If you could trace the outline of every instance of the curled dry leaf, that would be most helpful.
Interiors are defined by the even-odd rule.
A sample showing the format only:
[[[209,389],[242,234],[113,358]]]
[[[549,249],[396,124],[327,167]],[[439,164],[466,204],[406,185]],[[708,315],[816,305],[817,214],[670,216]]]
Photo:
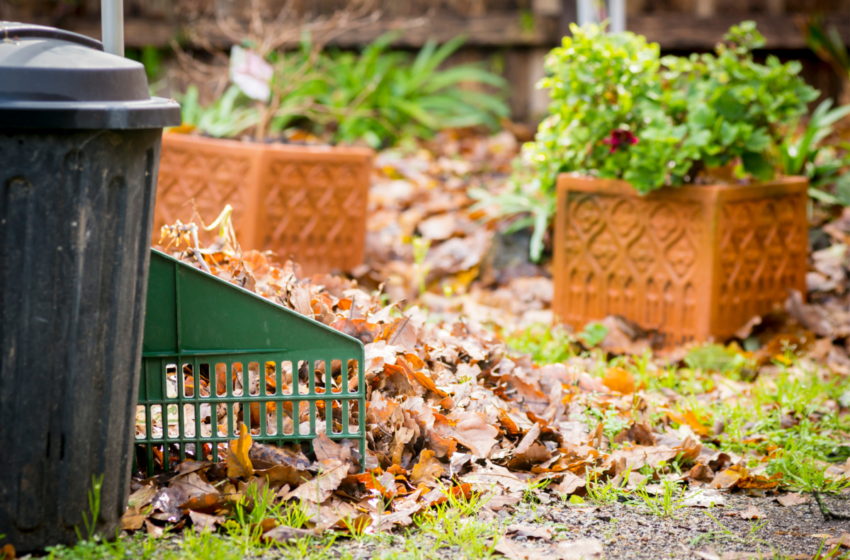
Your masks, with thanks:
[[[249,452],[253,442],[247,427],[244,423],[240,425],[240,434],[238,439],[229,441],[227,457],[227,473],[229,477],[236,478],[252,476],[254,473],[253,465],[249,456]]]
[[[445,469],[441,462],[436,458],[434,452],[426,449],[421,452],[419,461],[412,470],[410,480],[413,484],[417,485],[421,483],[431,484],[435,484],[437,479],[445,473]]]

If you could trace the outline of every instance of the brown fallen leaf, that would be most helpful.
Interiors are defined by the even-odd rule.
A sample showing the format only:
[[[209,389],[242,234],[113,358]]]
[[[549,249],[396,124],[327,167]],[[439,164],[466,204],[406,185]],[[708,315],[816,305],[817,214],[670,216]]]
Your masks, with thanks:
[[[748,505],[747,509],[743,511],[730,512],[725,515],[732,517],[738,517],[745,520],[755,520],[760,519],[764,517],[764,513],[759,510],[756,506],[752,505]]]
[[[320,504],[329,498],[330,496],[348,474],[349,465],[337,459],[328,459],[320,464],[321,467],[320,472],[313,480],[303,483],[285,496],[286,501],[293,498]]]
[[[474,412],[464,412],[453,428],[454,436],[457,441],[472,451],[472,454],[479,458],[487,458],[491,449],[497,442],[496,436],[499,434],[499,430],[493,426],[489,425],[482,414]]]
[[[421,452],[419,462],[413,468],[411,472],[410,481],[415,485],[422,483],[435,483],[437,479],[446,472],[441,462],[435,457],[435,453],[430,450],[426,449]]]
[[[691,481],[709,482],[715,478],[715,474],[710,467],[701,463],[699,463],[690,469],[687,476]]]
[[[164,533],[164,529],[155,525],[146,519],[144,522],[145,527],[148,534],[155,538],[160,538]]]
[[[586,480],[568,471],[564,471],[558,475],[563,475],[562,481],[552,487],[558,494],[572,495],[580,489],[586,487]]]
[[[291,541],[296,541],[315,534],[313,530],[305,529],[299,529],[287,526],[281,525],[264,533],[262,537],[263,540],[268,543],[272,542],[279,543],[287,543]]]
[[[310,467],[311,463],[301,450],[299,446],[279,446],[264,444],[257,442],[253,442],[249,450],[248,455],[255,469],[260,467],[253,462],[264,463],[271,465],[284,465],[293,467],[298,470],[305,470]]]
[[[782,496],[776,498],[777,502],[784,507],[790,507],[807,503],[808,498],[798,493],[789,493]]]
[[[636,387],[634,378],[631,373],[623,368],[617,367],[613,367],[608,369],[602,381],[605,386],[611,390],[623,394],[630,394],[634,392]]]
[[[129,507],[122,516],[121,525],[122,530],[129,531],[135,531],[141,529],[147,517],[147,513],[142,513],[135,507]]]
[[[473,472],[462,476],[461,480],[472,485],[474,490],[479,491],[487,491],[494,487],[494,491],[499,492],[503,488],[510,493],[515,493],[522,492],[527,488],[527,484],[523,482],[506,468],[487,461],[485,466],[475,465]]]
[[[252,476],[255,472],[249,454],[252,444],[252,438],[246,425],[243,422],[240,426],[240,434],[238,439],[229,441],[227,456],[227,475],[231,478],[236,478]]]
[[[208,512],[216,509],[220,506],[222,499],[220,492],[213,486],[202,479],[197,472],[192,472],[187,475],[182,475],[174,478],[169,484],[169,489],[174,490],[179,490],[181,494],[187,497],[181,507],[185,509]]]
[[[488,499],[485,506],[494,511],[499,511],[507,506],[519,503],[522,499],[518,496],[510,496],[504,495],[502,496],[493,496]]]
[[[539,424],[535,422],[529,430],[525,434],[515,450],[515,454],[518,455],[525,453],[531,446],[539,436],[541,432],[541,429]]]
[[[422,385],[428,389],[441,397],[446,397],[447,393],[437,387],[433,380],[424,372],[420,371],[413,371],[412,373],[414,378]]]
[[[720,555],[717,553],[715,548],[709,545],[699,550],[691,551],[695,556],[703,560],[720,560]]]
[[[537,526],[526,524],[514,524],[508,526],[506,530],[508,534],[514,534],[528,538],[536,538],[546,540],[552,540],[552,532],[550,528]]]
[[[189,516],[192,521],[193,527],[198,534],[205,532],[214,532],[217,525],[222,525],[225,521],[225,516],[211,515],[194,511],[189,511]]]
[[[598,560],[603,558],[604,549],[602,543],[598,539],[592,538],[583,538],[578,540],[570,542],[561,542],[557,544],[556,549],[559,560]]]
[[[838,536],[826,540],[824,544],[827,546],[837,546],[843,548],[850,548],[850,533],[846,532]]]
[[[308,470],[299,470],[293,466],[285,465],[277,465],[268,469],[256,470],[255,475],[266,479],[268,486],[277,489],[284,485],[297,486],[304,482],[312,479],[313,475]]]
[[[136,508],[140,510],[151,502],[156,495],[158,490],[154,485],[145,485],[130,495],[128,501],[128,508]]]
[[[313,440],[313,449],[316,454],[317,460],[321,461],[325,461],[329,459],[337,459],[341,461],[348,461],[353,463],[354,459],[352,455],[350,441],[348,445],[343,445],[332,440],[328,437],[326,433],[322,432]]]
[[[15,548],[12,544],[8,544],[8,543],[0,547],[0,560],[15,560],[16,556],[16,552]]]
[[[734,465],[716,475],[714,479],[710,484],[710,488],[721,489],[727,489],[734,486],[743,478],[747,477],[749,473],[745,467],[741,465]]]
[[[501,554],[510,560],[555,560],[555,556],[550,553],[550,548],[537,549],[525,547],[513,540],[504,537],[499,539],[495,546],[495,551]]]

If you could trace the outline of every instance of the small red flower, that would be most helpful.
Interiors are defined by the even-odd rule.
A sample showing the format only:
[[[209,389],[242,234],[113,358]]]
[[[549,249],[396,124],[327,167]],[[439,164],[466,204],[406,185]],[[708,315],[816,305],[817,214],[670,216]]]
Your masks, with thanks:
[[[638,143],[638,139],[631,131],[620,129],[615,129],[611,131],[611,136],[603,141],[603,143],[610,146],[610,153],[612,154],[616,152],[619,148],[633,145]]]

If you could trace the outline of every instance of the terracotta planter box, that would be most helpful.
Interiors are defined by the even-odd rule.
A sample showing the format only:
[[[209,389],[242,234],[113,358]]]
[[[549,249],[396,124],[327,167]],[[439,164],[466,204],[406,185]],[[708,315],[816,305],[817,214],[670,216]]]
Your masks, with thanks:
[[[729,337],[752,317],[769,311],[774,304],[785,302],[790,288],[804,292],[807,263],[807,180],[795,176],[755,186],[693,186],[664,189],[640,197],[626,182],[561,175],[558,182],[554,270],[555,288],[553,307],[557,319],[581,330],[586,323],[612,315],[621,315],[648,329],[657,329],[664,337],[664,345]]]
[[[238,241],[243,249],[272,250],[283,260],[293,256],[307,274],[337,270],[349,270],[361,264],[363,257],[367,200],[373,152],[368,148],[294,146],[283,144],[246,143],[242,141],[214,139],[167,132],[163,138],[154,221],[154,242],[158,244],[160,227],[180,220],[185,223],[191,220],[194,211],[191,199],[204,222],[210,224],[229,203],[234,209],[233,222]],[[214,240],[215,232],[203,232],[201,237],[207,242]]]

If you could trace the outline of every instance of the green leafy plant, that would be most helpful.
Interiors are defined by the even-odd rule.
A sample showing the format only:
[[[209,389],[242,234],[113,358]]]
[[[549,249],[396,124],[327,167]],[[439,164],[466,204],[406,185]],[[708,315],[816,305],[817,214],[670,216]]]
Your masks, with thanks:
[[[586,478],[586,489],[588,498],[598,505],[604,505],[611,504],[617,501],[618,497],[622,492],[616,485],[613,480],[610,479],[603,483],[599,481],[599,472],[593,471],[588,474]]]
[[[662,61],[669,70],[667,77],[674,90],[671,100],[671,108],[685,111],[684,122],[689,130],[686,143],[697,149],[693,159],[706,169],[740,162],[741,171],[761,180],[772,179],[779,164],[778,147],[785,138],[788,130],[807,109],[807,103],[817,98],[818,92],[799,77],[801,64],[795,61],[783,64],[775,57],[768,57],[765,64],[754,62],[752,51],[764,46],[765,41],[753,22],[749,21],[733,27],[716,49],[716,54],[692,55],[687,59],[667,56]]]
[[[719,344],[708,344],[691,349],[684,359],[689,368],[725,373],[738,370],[747,365],[748,361],[745,356],[731,348],[727,348]]]
[[[780,146],[783,172],[787,175],[806,175],[810,181],[809,193],[811,197],[824,203],[850,205],[850,174],[846,171],[850,164],[850,145],[836,146],[829,145],[824,140],[833,133],[833,125],[850,114],[850,105],[832,108],[833,102],[830,98],[820,103],[810,117],[801,135],[792,130]],[[835,194],[828,191],[834,190]]]
[[[789,446],[768,464],[768,473],[779,473],[783,474],[783,485],[796,491],[827,493],[837,494],[850,485],[850,480],[843,476],[830,477],[825,473],[829,466],[818,462],[815,455],[809,450],[795,448],[794,442],[789,442]]]
[[[430,268],[430,264],[425,262],[430,248],[430,240],[424,239],[420,237],[414,237],[411,243],[414,259],[414,272],[420,295],[424,294],[427,288],[426,281]]]
[[[98,519],[100,513],[101,499],[101,492],[103,484],[104,475],[97,476],[92,475],[92,486],[87,493],[89,508],[89,513],[82,512],[83,523],[86,531],[86,539],[91,540],[95,537]],[[78,539],[84,540],[78,528],[75,527]]]
[[[662,479],[661,489],[655,495],[651,495],[643,484],[636,489],[636,493],[648,510],[654,515],[662,517],[673,517],[677,511],[685,506],[685,494],[679,483],[666,479]]]
[[[473,63],[460,64],[440,71],[440,65],[464,43],[464,37],[458,37],[442,45],[429,40],[413,59],[406,52],[389,50],[389,45],[398,35],[388,34],[366,47],[362,53],[333,52],[319,59],[318,70],[325,78],[326,87],[317,96],[319,111],[326,114],[321,124],[335,127],[334,141],[349,143],[361,138],[374,147],[395,142],[409,136],[428,138],[436,131],[447,128],[475,126],[497,127],[499,118],[507,116],[509,111],[501,95],[460,87],[464,84],[486,85],[501,91],[507,86],[504,79]]]
[[[298,126],[318,134],[334,143],[349,143],[363,141],[374,147],[389,145],[410,137],[427,138],[445,128],[476,126],[498,127],[499,120],[510,113],[504,100],[505,80],[478,64],[466,63],[443,69],[439,67],[465,42],[462,36],[441,45],[429,41],[414,58],[406,52],[390,50],[389,45],[398,36],[387,34],[369,45],[360,53],[323,50],[305,37],[299,48],[289,52],[247,53],[251,56],[260,56],[271,68],[266,99],[252,100],[234,84],[209,107],[199,106],[197,89],[191,85],[183,99],[183,120],[210,136],[231,137],[251,129],[256,140],[277,136],[288,127]]]
[[[581,339],[588,347],[595,347],[602,343],[609,333],[609,329],[602,322],[589,322],[581,332],[577,334],[577,338]]]
[[[840,34],[835,26],[825,27],[821,16],[804,17],[801,21],[801,28],[807,44],[818,57],[830,65],[843,82],[843,102],[850,102],[850,56]]]
[[[555,198],[541,187],[541,179],[521,166],[516,166],[518,169],[512,182],[512,189],[496,194],[482,188],[473,188],[468,191],[469,196],[477,201],[470,210],[490,209],[490,218],[516,217],[505,230],[505,235],[530,227],[533,232],[530,241],[530,258],[537,262],[542,255],[544,247],[544,237],[550,218],[555,213]]]
[[[562,46],[551,51],[546,61],[547,76],[538,85],[550,91],[549,115],[540,125],[535,140],[523,146],[523,168],[512,176],[512,190],[489,197],[477,195],[482,204],[494,207],[494,215],[501,217],[521,213],[528,216],[521,224],[535,227],[530,250],[534,260],[540,257],[543,237],[553,205],[542,203],[540,199],[554,201],[557,176],[563,172],[628,181],[639,193],[729,174],[729,168],[740,178],[770,179],[780,161],[779,146],[787,135],[789,123],[795,122],[818,93],[799,77],[801,66],[798,62],[780,63],[776,57],[768,57],[764,65],[755,61],[752,52],[765,44],[752,21],[732,27],[714,54],[661,57],[658,45],[630,32],[607,34],[603,25],[572,26],[572,37],[565,37]]]
[[[230,86],[223,95],[214,101],[211,105],[205,107],[199,103],[199,93],[196,86],[190,84],[185,95],[179,97],[182,113],[182,120],[184,125],[189,125],[212,137],[232,137],[236,136],[257,124],[259,120],[259,114],[255,107],[248,105],[237,86]]]
[[[525,329],[517,331],[505,338],[509,348],[518,352],[531,354],[533,362],[540,364],[547,364],[562,363],[571,357],[577,355],[573,336],[564,327],[545,324],[534,324]]]

